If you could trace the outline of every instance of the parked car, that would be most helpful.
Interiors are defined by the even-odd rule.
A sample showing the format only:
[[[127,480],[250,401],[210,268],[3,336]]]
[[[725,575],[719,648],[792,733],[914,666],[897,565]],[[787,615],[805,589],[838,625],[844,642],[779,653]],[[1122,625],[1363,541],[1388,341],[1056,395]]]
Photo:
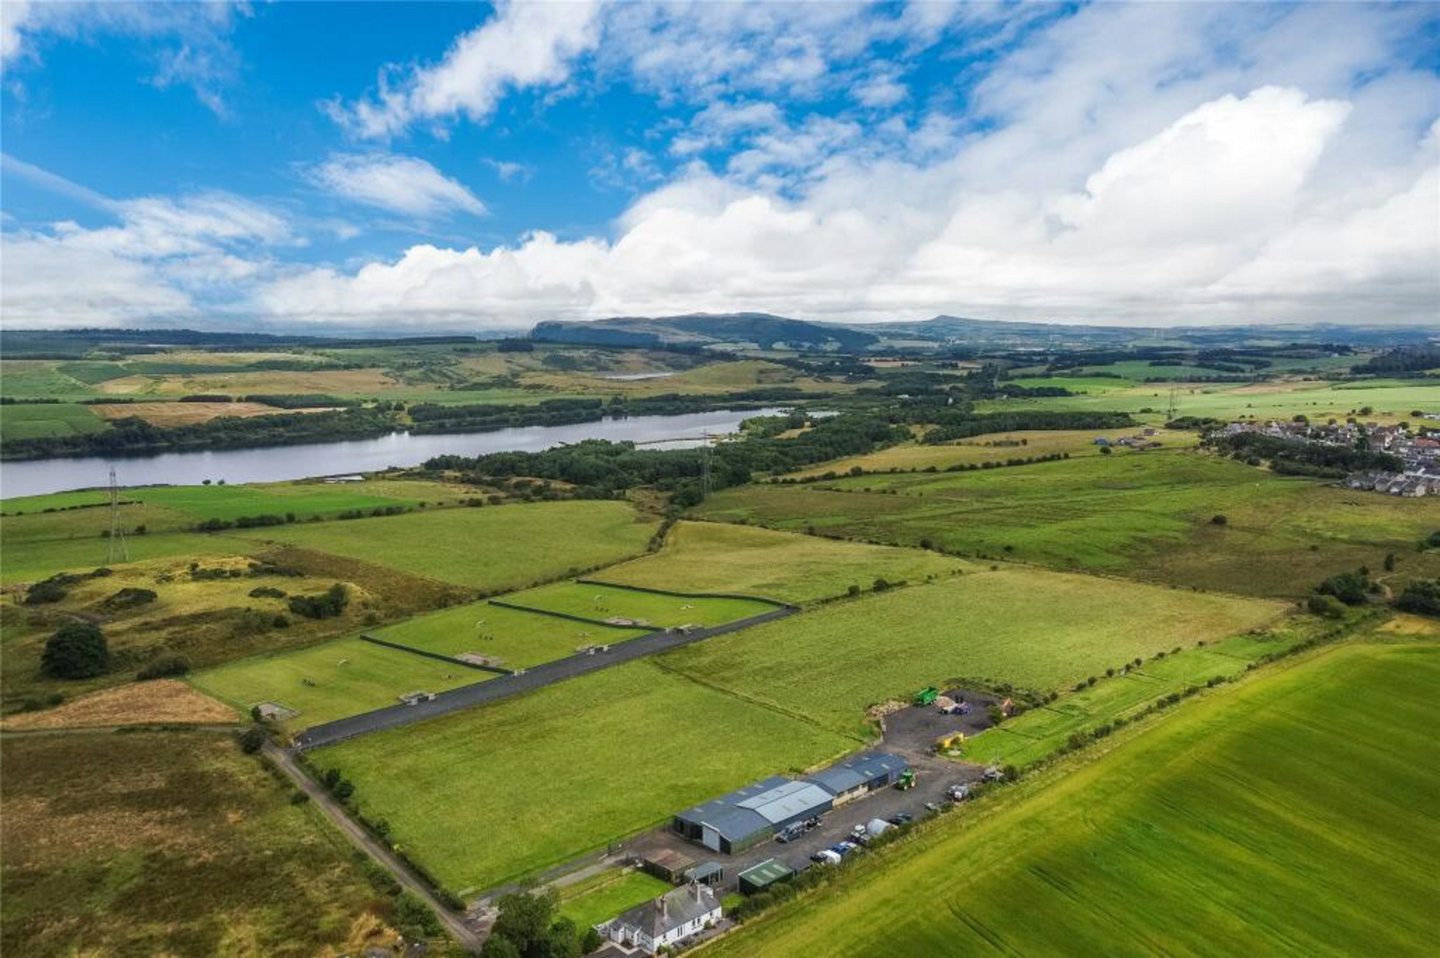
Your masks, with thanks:
[[[994,782],[1003,781],[1004,777],[1004,772],[997,766],[992,765],[985,769],[983,775],[983,779],[988,782]]]
[[[810,856],[811,860],[819,864],[839,864],[842,860],[842,856],[837,852],[831,849],[823,849],[814,853]]]
[[[777,842],[782,843],[788,843],[804,835],[807,830],[806,824],[797,822],[789,825],[782,829],[775,837]]]
[[[831,847],[830,850],[836,853],[842,858],[858,850],[860,846],[856,843],[848,840],[844,840]]]
[[[968,785],[962,784],[958,784],[950,787],[947,793],[952,800],[956,802],[960,802],[964,801],[970,797],[970,789]]]
[[[906,812],[900,812],[888,819],[891,823],[897,826],[908,824],[914,820],[913,815]]]

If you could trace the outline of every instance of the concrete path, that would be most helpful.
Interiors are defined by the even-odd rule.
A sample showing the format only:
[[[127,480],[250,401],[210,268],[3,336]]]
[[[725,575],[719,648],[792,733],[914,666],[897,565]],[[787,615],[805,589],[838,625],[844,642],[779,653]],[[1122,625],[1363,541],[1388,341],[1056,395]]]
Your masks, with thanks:
[[[533,691],[555,683],[794,614],[799,609],[787,606],[722,625],[685,633],[658,631],[612,646],[608,651],[573,655],[528,669],[522,673],[508,675],[439,693],[432,700],[411,705],[395,705],[312,727],[296,735],[294,741],[296,748],[306,750],[333,744],[361,735],[402,726],[500,700],[510,696]]]
[[[430,907],[451,935],[464,947],[477,955],[485,941],[483,934],[436,898],[428,886],[420,879],[382,843],[351,818],[333,796],[299,767],[292,754],[271,742],[266,742],[264,752],[310,799],[334,824],[351,843],[388,871],[403,887]]]

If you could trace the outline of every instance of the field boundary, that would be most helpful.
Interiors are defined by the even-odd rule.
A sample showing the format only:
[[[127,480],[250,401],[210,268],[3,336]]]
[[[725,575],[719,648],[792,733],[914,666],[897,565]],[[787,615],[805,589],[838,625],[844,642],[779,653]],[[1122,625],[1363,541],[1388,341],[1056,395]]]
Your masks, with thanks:
[[[497,666],[490,666],[472,662],[434,652],[405,645],[363,633],[358,637],[364,641],[380,646],[421,656],[475,670],[488,672],[500,675],[512,675],[514,671]]]
[[[549,616],[572,621],[583,624],[614,629],[633,630],[637,627],[633,625],[623,625],[564,612],[523,605],[499,599],[488,599],[486,603],[500,607],[529,613]]]
[[[754,601],[781,608],[788,607],[789,603],[763,596],[734,593],[705,593],[683,592],[626,584],[609,582],[587,577],[574,579],[575,583],[681,598],[704,599],[725,599],[741,601]]]

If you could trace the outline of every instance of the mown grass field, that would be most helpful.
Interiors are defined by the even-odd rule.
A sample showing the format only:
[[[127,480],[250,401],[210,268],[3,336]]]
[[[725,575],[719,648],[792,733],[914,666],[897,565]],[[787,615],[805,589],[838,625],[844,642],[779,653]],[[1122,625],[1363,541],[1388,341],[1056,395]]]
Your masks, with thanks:
[[[625,869],[618,871],[607,871],[562,889],[560,914],[572,920],[578,928],[584,929],[609,920],[629,909],[654,899],[672,890],[674,885],[635,869]]]
[[[310,753],[316,765],[338,768],[357,785],[355,796],[366,816],[388,820],[394,840],[458,894],[482,890],[538,872],[663,821],[675,811],[765,775],[810,768],[857,746],[855,740],[668,673],[641,660],[546,688],[534,693],[402,729],[369,735]]]
[[[786,530],[813,529],[821,534],[914,545],[928,541],[936,548],[968,555],[1016,558],[1058,568],[1116,573],[1151,581],[1258,595],[1299,596],[1331,574],[1365,565],[1379,569],[1387,553],[1396,552],[1406,576],[1440,575],[1440,556],[1415,552],[1416,543],[1440,526],[1440,501],[1410,500],[1353,492],[1316,480],[1281,476],[1202,453],[1182,450],[1158,450],[1134,454],[1097,456],[977,472],[867,475],[800,486],[763,485],[721,491],[696,510],[704,518],[752,521]],[[1225,515],[1225,526],[1212,524],[1215,515]]]
[[[522,587],[569,573],[576,573],[642,553],[657,523],[637,516],[629,504],[617,501],[568,501],[471,509],[434,511],[332,523],[301,524],[250,531],[257,541],[270,540],[364,560],[414,574],[484,590],[498,591]]]
[[[106,424],[89,406],[69,403],[0,405],[0,437],[10,440],[80,435],[98,432],[106,428]]]
[[[290,805],[288,793],[226,735],[195,733],[93,734],[5,737],[0,745],[5,771],[0,787],[6,813],[0,819],[5,852],[0,879],[5,904],[0,929],[0,949],[7,955],[45,958],[84,955],[227,955],[254,958],[308,958],[317,954],[360,953],[369,931],[383,928],[373,910],[379,897],[362,876],[348,848],[311,807]]]
[[[592,576],[601,581],[652,588],[681,588],[701,592],[719,592],[761,596],[793,603],[802,603],[844,595],[852,584],[868,590],[876,578],[915,582],[931,577],[947,576],[974,566],[961,560],[930,552],[845,542],[728,523],[681,521],[672,528],[661,551],[601,570]]]
[[[890,699],[908,699],[915,689],[956,679],[1011,684],[1036,690],[1060,689],[1132,659],[1227,636],[1273,620],[1284,608],[1275,602],[1182,591],[1113,580],[1011,567],[999,572],[981,572],[830,605],[803,614],[669,652],[659,659],[664,667],[778,708],[795,711],[844,734],[858,734],[867,708]]]
[[[273,702],[299,713],[284,724],[293,731],[378,708],[398,704],[398,696],[412,691],[437,692],[494,678],[494,674],[388,648],[354,638],[346,638],[285,653],[252,657],[194,675],[191,680],[196,687],[232,706],[242,715],[259,702]]]
[[[1336,383],[1312,380],[1239,384],[1179,383],[1176,415],[1233,419],[1248,415],[1260,418],[1284,418],[1303,413],[1311,418],[1346,417],[1367,406],[1374,410],[1367,419],[1391,421],[1407,419],[1411,410],[1440,410],[1440,382],[1413,380],[1409,381],[1383,380]],[[977,411],[1001,411],[1029,409],[1126,411],[1156,422],[1163,420],[1169,402],[1170,383],[1128,385],[1124,380],[1067,380],[1064,376],[1045,379],[1042,383],[1087,391],[1076,396],[993,400],[977,403]],[[1104,388],[1106,383],[1116,383],[1122,388]],[[1153,409],[1152,413],[1141,413],[1144,408]]]
[[[1429,955],[1440,934],[1440,914],[1434,907],[1434,862],[1440,859],[1440,831],[1435,828],[1434,797],[1440,790],[1440,747],[1434,689],[1440,680],[1440,645],[1342,645],[1185,706],[1065,776],[1043,776],[988,805],[959,814],[843,878],[841,884],[759,921],[704,952],[708,955],[1124,954]]]
[[[583,645],[619,643],[648,633],[645,629],[600,628],[553,617],[496,606],[483,600],[417,617],[373,632],[379,638],[431,652],[452,656],[473,652],[492,657],[504,668],[526,668],[573,654]]]
[[[719,625],[772,611],[776,608],[773,604],[740,598],[705,597],[695,598],[656,594],[622,587],[576,582],[562,582],[506,595],[502,599],[524,607],[568,614],[601,621],[618,618],[647,623],[655,627],[669,627],[689,624],[707,626]]]
[[[843,476],[856,466],[867,472],[920,471],[974,463],[1003,462],[1015,458],[1037,457],[1059,453],[1075,456],[1099,455],[1099,448],[1093,441],[1102,436],[1112,440],[1141,433],[1139,428],[1115,430],[1067,430],[1045,431],[1034,430],[987,434],[943,445],[929,445],[906,443],[885,448],[869,454],[826,462],[794,473],[796,477],[820,476],[831,472]],[[1152,439],[1173,448],[1192,446],[1198,442],[1198,434],[1191,432],[1160,430]],[[1122,456],[1134,454],[1128,449],[1119,447],[1113,452]]]

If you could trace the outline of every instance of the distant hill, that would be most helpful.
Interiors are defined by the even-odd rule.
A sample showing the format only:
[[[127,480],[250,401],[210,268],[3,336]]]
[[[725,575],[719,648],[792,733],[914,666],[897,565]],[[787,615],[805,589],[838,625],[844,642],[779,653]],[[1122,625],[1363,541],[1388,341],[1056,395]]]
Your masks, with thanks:
[[[530,337],[538,341],[624,346],[752,344],[765,349],[787,348],[801,350],[831,349],[852,351],[865,349],[877,343],[880,337],[869,331],[855,327],[798,320],[761,313],[737,313],[733,314],[693,314],[657,318],[619,317],[593,321],[549,321],[536,324]]]

